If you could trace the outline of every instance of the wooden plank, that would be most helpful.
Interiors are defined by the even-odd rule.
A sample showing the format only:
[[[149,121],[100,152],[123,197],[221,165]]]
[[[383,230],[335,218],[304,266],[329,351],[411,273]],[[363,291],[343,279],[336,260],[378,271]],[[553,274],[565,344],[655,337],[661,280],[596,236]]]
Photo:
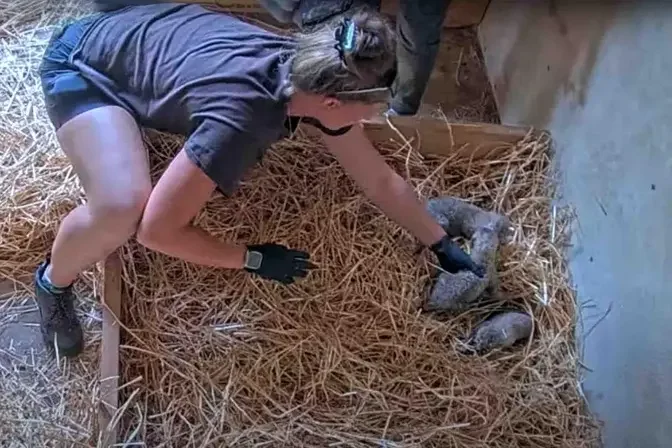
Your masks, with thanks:
[[[364,126],[368,136],[372,141],[381,143],[395,141],[402,144],[406,141],[410,141],[412,146],[423,153],[442,155],[446,156],[455,154],[459,157],[479,158],[494,157],[522,139],[530,132],[530,127],[508,126],[484,123],[448,123],[442,120],[429,117],[399,116],[390,118],[393,127],[382,117],[364,122]]]
[[[444,23],[444,27],[461,27],[478,25],[484,16],[486,10],[490,0],[452,0],[447,13]],[[250,13],[267,15],[266,10],[255,0],[181,0],[185,3],[197,3],[214,6],[226,11],[236,13]],[[392,16],[396,16],[399,4],[399,0],[382,0],[381,5],[381,11]]]
[[[393,141],[400,145],[408,141],[412,148],[422,153],[473,159],[496,158],[530,133],[537,135],[539,131],[527,127],[509,126],[485,123],[447,123],[446,121],[429,117],[401,116],[389,118],[393,126],[392,128],[382,116],[363,122],[364,129],[370,140],[375,143],[388,143]],[[317,138],[321,137],[321,132],[312,126],[303,123],[299,128],[299,135]]]
[[[102,447],[108,447],[117,443],[117,427],[113,420],[118,408],[119,362],[120,328],[119,324],[121,315],[122,285],[121,277],[122,267],[119,255],[115,252],[106,258],[104,265],[104,279],[102,299],[103,310],[102,341],[100,364],[101,378],[101,399],[98,422],[101,433]]]

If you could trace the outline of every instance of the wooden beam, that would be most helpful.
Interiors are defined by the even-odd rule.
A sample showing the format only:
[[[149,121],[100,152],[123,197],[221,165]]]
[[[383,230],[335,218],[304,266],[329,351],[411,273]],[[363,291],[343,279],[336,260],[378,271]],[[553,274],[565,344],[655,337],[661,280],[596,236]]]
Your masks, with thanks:
[[[531,133],[538,135],[538,131],[531,128],[483,123],[448,123],[442,120],[424,117],[420,118],[403,116],[390,118],[394,127],[390,126],[383,117],[363,122],[364,129],[371,142],[383,144],[392,142],[402,145],[408,142],[413,149],[421,153],[462,158],[482,159],[487,158],[495,159],[508,149]],[[321,132],[309,124],[301,124],[299,128],[299,135],[320,138]]]
[[[106,448],[117,443],[117,425],[114,419],[118,406],[119,368],[120,323],[122,298],[122,283],[121,279],[122,267],[119,255],[115,252],[104,260],[104,278],[102,298],[103,312],[102,337],[100,365],[101,377],[101,402],[99,408],[99,416],[98,421],[101,434],[102,446]]]
[[[389,118],[393,126],[390,126],[383,116],[363,123],[368,136],[372,141],[382,143],[393,141],[402,144],[409,140],[412,147],[423,153],[442,155],[446,156],[455,154],[459,157],[477,158],[496,157],[508,148],[522,139],[530,132],[530,128],[483,123],[449,123],[443,120],[428,117],[398,116]]]
[[[502,125],[486,123],[450,123],[443,120],[425,116],[398,116],[390,117],[391,127],[383,116],[362,122],[367,135],[372,142],[382,144],[393,142],[402,145],[408,142],[413,149],[421,153],[462,158],[480,159],[489,158],[495,159],[515,144],[522,140],[530,133],[537,136],[542,131],[527,127]],[[301,124],[298,131],[300,135],[316,138],[320,138],[322,134],[317,128],[307,124]]]
[[[484,16],[486,10],[490,0],[452,0],[449,7],[444,23],[444,27],[454,28],[478,25]],[[215,6],[219,9],[234,13],[242,13],[267,14],[266,10],[255,0],[181,0],[185,3],[199,3],[204,5]],[[381,5],[381,11],[392,16],[396,16],[399,5],[399,0],[382,0]]]

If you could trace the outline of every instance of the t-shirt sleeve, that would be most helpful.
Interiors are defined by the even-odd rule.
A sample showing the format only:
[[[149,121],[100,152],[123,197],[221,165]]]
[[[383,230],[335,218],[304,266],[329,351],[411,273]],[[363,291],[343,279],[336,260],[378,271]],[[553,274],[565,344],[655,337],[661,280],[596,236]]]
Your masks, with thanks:
[[[227,194],[233,193],[245,172],[259,161],[270,143],[258,138],[251,132],[244,128],[231,124],[211,119],[204,119],[190,135],[185,144],[185,150],[190,160],[194,163]]]

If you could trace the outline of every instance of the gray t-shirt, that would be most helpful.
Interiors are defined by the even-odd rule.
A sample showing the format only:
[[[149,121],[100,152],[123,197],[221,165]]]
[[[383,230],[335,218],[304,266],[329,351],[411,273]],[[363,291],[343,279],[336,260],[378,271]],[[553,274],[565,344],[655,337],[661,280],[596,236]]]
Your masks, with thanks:
[[[226,193],[232,192],[247,169],[257,162],[267,148],[285,135],[286,105],[289,99],[284,93],[292,57],[295,51],[295,42],[289,37],[276,35],[227,15],[208,10],[198,5],[172,4],[156,4],[145,6],[134,6],[103,14],[89,27],[72,56],[72,63],[115,103],[129,111],[143,126],[188,136],[185,148],[190,159],[196,164]]]

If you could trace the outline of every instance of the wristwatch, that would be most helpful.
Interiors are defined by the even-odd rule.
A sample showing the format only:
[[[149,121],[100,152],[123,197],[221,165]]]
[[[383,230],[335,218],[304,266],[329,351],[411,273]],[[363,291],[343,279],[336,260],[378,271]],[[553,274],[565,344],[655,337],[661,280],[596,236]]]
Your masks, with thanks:
[[[258,270],[261,266],[263,259],[263,255],[257,251],[253,251],[248,249],[246,252],[244,268],[248,270]]]

